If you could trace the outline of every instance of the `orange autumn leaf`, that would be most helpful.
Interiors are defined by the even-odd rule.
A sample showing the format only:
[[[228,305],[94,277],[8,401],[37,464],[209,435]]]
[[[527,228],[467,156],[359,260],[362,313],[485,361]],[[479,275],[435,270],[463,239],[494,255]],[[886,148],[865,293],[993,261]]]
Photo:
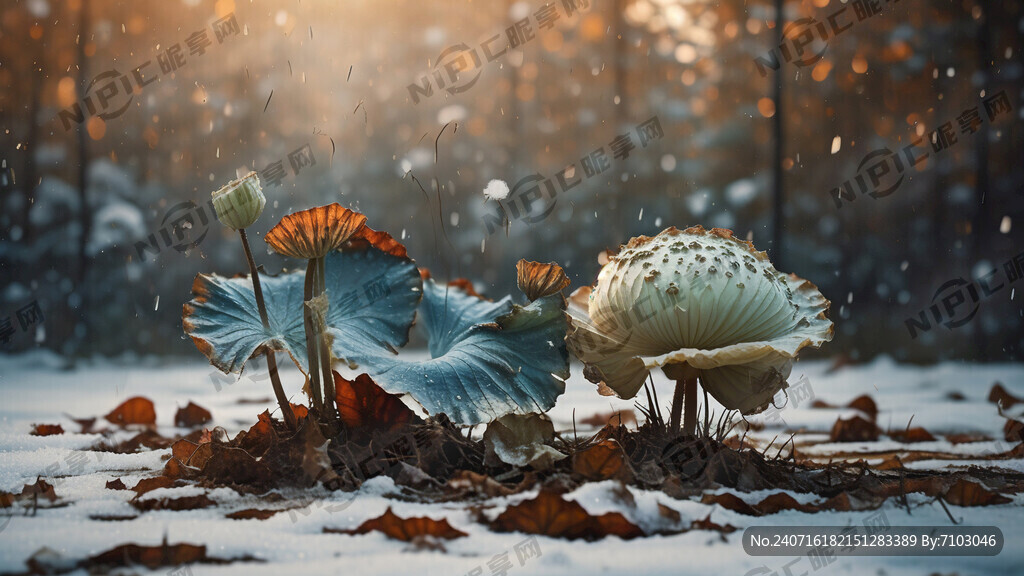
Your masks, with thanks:
[[[602,428],[606,426],[617,427],[621,425],[628,426],[637,424],[636,416],[633,410],[628,409],[612,412],[598,413],[586,418],[582,418],[579,423],[597,428]]]
[[[308,415],[308,409],[306,406],[297,404],[290,404],[293,412],[297,420],[305,419]]]
[[[186,439],[181,439],[174,443],[171,448],[171,454],[173,458],[178,460],[182,463],[187,463],[189,459],[200,445]]]
[[[577,473],[590,480],[599,481],[617,477],[621,475],[629,476],[629,470],[625,460],[625,456],[617,441],[613,439],[608,439],[577,453],[573,457],[573,472]]]
[[[872,421],[876,420],[878,412],[877,404],[875,402],[869,395],[861,395],[851,401],[847,406],[847,407],[859,410],[868,416]]]
[[[342,247],[365,223],[366,217],[343,207],[338,203],[328,205],[301,211],[287,215],[264,236],[265,241],[275,252],[290,257],[307,260],[321,258],[329,253]]]
[[[730,524],[721,525],[711,521],[711,515],[709,512],[708,516],[700,520],[695,520],[691,523],[690,530],[697,530],[716,531],[725,534],[734,532],[738,529]]]
[[[819,507],[808,504],[801,504],[788,494],[780,492],[768,496],[756,504],[749,504],[736,495],[730,493],[712,494],[706,494],[702,499],[702,504],[715,504],[738,513],[750,516],[760,516],[777,513],[783,511],[795,510],[805,512],[818,512]]]
[[[174,441],[162,436],[153,428],[147,428],[126,441],[119,443],[119,449],[125,451],[131,452],[138,451],[140,447],[145,447],[151,449],[161,449],[169,447]]]
[[[204,408],[190,401],[185,408],[179,408],[175,416],[175,425],[179,427],[188,428],[195,428],[206,424],[212,421],[212,414]]]
[[[207,508],[216,506],[216,502],[211,499],[205,494],[172,498],[151,498],[143,500],[134,499],[129,503],[138,510],[147,511],[165,510],[180,511],[193,510]]]
[[[1005,409],[1013,406],[1016,404],[1024,402],[1024,400],[1018,398],[1005,389],[1000,383],[996,382],[990,390],[988,397],[988,401],[1001,406]]]
[[[620,513],[610,512],[600,516],[592,516],[579,503],[565,500],[557,493],[543,489],[535,499],[525,501],[508,508],[492,522],[491,528],[499,532],[518,532],[543,535],[556,538],[596,540],[609,536],[618,536],[624,539],[636,538],[644,535],[640,528],[630,522]]]
[[[65,429],[59,424],[34,424],[33,429],[30,434],[34,436],[46,436],[63,434]]]
[[[921,427],[915,427],[904,430],[894,431],[888,433],[890,437],[902,443],[913,443],[935,441],[935,437],[925,429]]]
[[[830,440],[833,442],[859,442],[874,441],[878,439],[879,433],[878,427],[872,422],[858,416],[855,416],[847,420],[837,419],[830,433]]]
[[[959,444],[982,442],[992,441],[992,438],[982,433],[956,433],[945,435],[945,439],[954,445]]]
[[[482,300],[488,300],[476,291],[471,280],[464,278],[456,278],[456,279],[449,281],[447,285],[453,287],[457,288],[463,291],[468,295],[476,297]]]
[[[1004,439],[1010,442],[1024,442],[1024,423],[1013,419],[1007,419],[1004,425]]]
[[[479,495],[488,498],[492,498],[506,496],[515,493],[514,490],[498,482],[489,476],[466,470],[461,470],[454,473],[448,482],[448,487],[458,492]]]
[[[21,498],[26,498],[30,497],[34,499],[40,497],[45,498],[51,502],[57,501],[58,497],[53,486],[42,479],[38,479],[34,484],[25,484],[21,493]]]
[[[285,510],[279,509],[274,510],[270,509],[259,509],[251,508],[237,511],[226,515],[225,518],[236,520],[254,519],[261,520],[265,520]]]
[[[1011,502],[1011,499],[991,491],[979,483],[967,480],[961,478],[947,491],[944,497],[945,501],[954,505],[967,507],[997,505]]]
[[[364,225],[352,235],[350,239],[345,243],[344,249],[360,250],[365,248],[371,246],[387,254],[401,258],[407,258],[407,251],[404,245],[397,241],[388,233],[374,230],[369,227]]]
[[[163,476],[157,476],[155,477],[145,478],[140,480],[132,489],[139,496],[151,491],[161,488],[166,488],[174,486],[176,480]]]
[[[41,479],[37,479],[36,483],[30,484],[25,484],[20,493],[9,493],[0,491],[0,508],[7,508],[12,506],[16,502],[28,502],[34,507],[38,505],[42,499],[48,500],[52,503],[59,499],[53,486]]]
[[[122,545],[90,558],[83,563],[85,567],[98,567],[143,565],[151,569],[210,561],[206,554],[206,547],[188,544],[167,545],[166,541],[160,546],[145,546],[133,544]]]
[[[156,417],[155,408],[153,402],[146,398],[142,397],[133,397],[125,401],[104,417],[105,419],[113,424],[123,426],[139,424],[149,426],[154,426],[156,422]]]
[[[873,399],[868,395],[862,395],[855,398],[844,407],[851,408],[861,411],[873,421],[877,419],[878,410],[877,406]],[[831,409],[839,407],[819,399],[816,399],[812,404],[812,408],[819,409]]]
[[[441,539],[455,539],[469,535],[452,527],[446,519],[436,520],[426,517],[416,517],[404,519],[394,514],[390,506],[382,516],[365,521],[356,530],[340,530],[328,528],[323,529],[325,533],[365,534],[372,531],[378,531],[390,538],[407,542],[424,536],[428,536]]]
[[[255,457],[259,457],[263,455],[276,439],[276,434],[273,423],[270,416],[269,411],[265,411],[258,416],[258,422],[252,426],[249,430],[241,432],[237,435],[234,441],[235,445],[244,450]],[[297,412],[295,405],[293,405],[293,413]]]
[[[183,478],[187,478],[193,474],[194,470],[185,465],[175,458],[170,458],[165,465],[163,469],[163,476],[174,479]]]
[[[366,374],[361,374],[353,381],[346,380],[338,372],[334,372],[337,407],[342,421],[350,429],[370,428],[376,430],[395,430],[411,422],[415,417],[414,413],[404,404],[398,396],[388,393],[381,388]]]

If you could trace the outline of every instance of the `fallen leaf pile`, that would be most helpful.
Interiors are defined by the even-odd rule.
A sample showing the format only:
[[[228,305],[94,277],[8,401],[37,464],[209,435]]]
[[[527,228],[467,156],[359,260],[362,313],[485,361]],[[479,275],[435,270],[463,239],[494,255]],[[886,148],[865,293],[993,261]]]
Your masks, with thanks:
[[[1003,411],[1022,402],[997,383],[987,398],[996,405],[993,416],[1005,419],[1004,437],[1014,444],[980,455],[949,453],[921,443],[969,444],[994,441],[983,434],[968,432],[939,435],[911,424],[884,432],[877,424],[880,408],[866,395],[838,407],[816,399],[813,409],[854,409],[858,413],[839,419],[816,440],[751,441],[744,432],[715,438],[672,435],[652,422],[638,427],[632,411],[594,415],[583,423],[600,428],[593,436],[566,438],[553,434],[549,419],[528,417],[501,420],[505,428],[495,427],[476,440],[442,416],[421,419],[397,396],[385,392],[365,373],[350,381],[334,373],[338,419],[332,423],[318,423],[304,406],[292,405],[299,424],[294,431],[265,410],[249,428],[230,438],[209,411],[191,402],[176,411],[175,429],[192,429],[186,434],[167,438],[157,431],[155,405],[143,396],[127,399],[103,418],[113,426],[97,430],[96,418],[72,419],[84,433],[101,435],[93,450],[125,453],[158,450],[168,453],[162,471],[129,487],[121,477],[106,480],[106,490],[134,492],[128,503],[139,515],[219,507],[209,490],[226,486],[259,502],[223,512],[224,517],[241,522],[258,522],[311,505],[282,497],[278,489],[304,490],[319,485],[335,493],[327,502],[349,503],[362,483],[382,474],[393,479],[403,501],[468,504],[473,521],[497,532],[517,532],[571,540],[630,539],[695,530],[713,532],[722,538],[738,529],[730,524],[685,516],[672,501],[691,501],[751,518],[788,512],[805,513],[875,510],[892,498],[898,505],[997,506],[1012,503],[1024,489],[1024,474],[1001,468],[962,467],[939,470],[908,468],[907,463],[928,460],[1003,460],[1024,458],[1024,425]],[[45,548],[29,559],[29,573],[62,573],[80,569],[100,572],[126,566],[171,567],[191,563],[221,563],[256,559],[212,559],[201,545],[164,543],[158,547],[126,544],[82,560],[68,560]],[[445,518],[401,517],[390,509],[351,528],[324,527],[323,532],[354,536],[378,533],[421,549],[444,550],[443,542],[468,536],[466,528]],[[0,508],[34,509],[67,505],[51,484],[41,478],[16,493],[0,492]],[[591,482],[610,482],[612,497],[625,511],[592,515],[570,493]],[[660,493],[656,518],[642,520],[632,493],[636,490]],[[30,432],[38,437],[64,433],[61,424],[36,424]],[[871,452],[867,445],[885,434],[900,445]],[[138,515],[91,515],[91,519],[110,522],[132,520]],[[814,444],[829,444],[827,453],[809,453]],[[529,451],[515,443],[529,437]]]

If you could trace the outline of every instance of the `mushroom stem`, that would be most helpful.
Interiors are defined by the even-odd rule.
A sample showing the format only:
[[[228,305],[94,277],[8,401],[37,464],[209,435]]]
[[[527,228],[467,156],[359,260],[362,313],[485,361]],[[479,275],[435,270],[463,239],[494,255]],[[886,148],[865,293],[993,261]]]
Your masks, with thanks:
[[[690,435],[694,434],[696,429],[697,397],[696,389],[699,371],[685,363],[670,364],[663,367],[663,371],[668,378],[676,381],[670,416],[670,430],[674,432],[679,430],[681,419],[683,424],[683,432]],[[685,416],[682,410],[685,402]]]
[[[686,434],[695,435],[697,416],[697,378],[684,378],[676,380],[670,416],[670,430],[674,431],[679,430],[682,419],[682,431]],[[685,404],[685,414],[683,409]]]
[[[682,407],[684,399],[685,380],[677,380],[675,386],[671,407],[669,428],[671,432],[679,431],[682,415]]]
[[[689,435],[694,435],[696,430],[697,414],[697,378],[682,380],[685,388],[684,395],[685,409],[683,419],[683,432]]]
[[[271,378],[272,386],[286,423],[293,431],[297,426],[296,418],[285,394],[280,380],[274,351],[265,347],[264,352],[267,362],[268,371]],[[244,228],[240,228],[239,232],[250,271],[257,305],[264,328],[269,329],[269,320],[262,291],[261,283],[256,265],[252,256],[246,233]]]
[[[321,392],[318,346],[319,338],[314,329],[312,311],[307,303],[314,298],[313,294],[316,278],[316,259],[309,259],[305,275],[303,315],[306,341],[308,366],[308,375],[310,382],[310,395],[313,406],[318,413],[323,413],[323,406]]]
[[[323,379],[324,395],[324,404],[326,408],[326,415],[328,419],[334,419],[336,413],[335,402],[335,395],[330,348],[327,337],[322,326],[318,326],[318,337],[320,349],[320,361]],[[317,259],[317,295],[325,294],[325,258],[321,257]]]

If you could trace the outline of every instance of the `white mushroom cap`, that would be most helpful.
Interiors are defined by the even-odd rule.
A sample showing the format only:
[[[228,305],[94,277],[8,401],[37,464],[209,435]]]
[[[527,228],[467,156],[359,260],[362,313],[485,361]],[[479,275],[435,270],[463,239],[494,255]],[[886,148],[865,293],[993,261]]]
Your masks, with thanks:
[[[670,227],[654,237],[634,238],[601,269],[596,287],[582,287],[571,296],[569,310],[572,326],[568,340],[571,349],[585,364],[585,377],[601,385],[600,391],[626,398],[634,397],[653,368],[683,363],[698,370],[701,383],[724,407],[749,415],[764,410],[778,391],[785,388],[795,354],[805,346],[818,347],[833,337],[833,323],[825,316],[830,304],[811,282],[776,271],[764,252],[758,252],[750,242],[739,240],[729,230],[695,227],[681,231]]]

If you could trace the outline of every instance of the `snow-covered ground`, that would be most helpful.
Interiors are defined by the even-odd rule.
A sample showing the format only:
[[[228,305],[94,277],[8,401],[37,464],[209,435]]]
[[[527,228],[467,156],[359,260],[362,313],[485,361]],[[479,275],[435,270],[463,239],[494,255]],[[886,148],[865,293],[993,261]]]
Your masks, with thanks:
[[[374,478],[353,495],[322,491],[286,495],[309,506],[261,520],[229,520],[224,514],[267,504],[225,488],[206,492],[218,506],[199,510],[139,512],[128,503],[134,492],[106,489],[106,482],[120,477],[127,486],[159,472],[169,450],[120,455],[83,450],[101,437],[81,434],[69,417],[101,417],[126,398],[142,394],[155,402],[160,433],[173,437],[175,409],[191,400],[213,412],[214,422],[232,434],[251,425],[260,411],[273,407],[269,382],[257,373],[230,384],[202,361],[135,360],[129,363],[99,361],[67,371],[56,357],[36,354],[0,358],[0,490],[11,492],[44,476],[67,506],[38,511],[34,517],[0,515],[0,572],[23,571],[25,559],[44,546],[77,560],[126,543],[157,545],[166,536],[171,543],[207,544],[209,555],[224,558],[254,556],[265,562],[190,566],[191,572],[160,569],[154,574],[435,574],[439,575],[496,574],[488,563],[506,553],[512,565],[506,574],[721,574],[725,575],[876,574],[1018,574],[1024,564],[1024,512],[1020,496],[1005,505],[973,508],[949,507],[953,516],[969,525],[996,525],[1005,533],[1006,545],[997,557],[843,557],[817,568],[808,558],[748,557],[741,545],[742,530],[725,536],[703,530],[624,541],[614,537],[591,543],[538,537],[540,556],[520,562],[515,551],[528,535],[494,533],[478,522],[466,503],[422,504],[388,498],[399,491],[389,478]],[[902,366],[882,358],[868,365],[847,367],[830,374],[826,362],[800,362],[794,367],[791,384],[805,376],[814,398],[839,406],[862,394],[870,394],[879,406],[878,424],[885,430],[922,426],[938,438],[932,443],[904,445],[882,436],[877,442],[801,446],[804,455],[915,449],[974,455],[1006,451],[1013,446],[1002,441],[1004,420],[985,398],[996,380],[1016,396],[1024,396],[1024,366],[947,363],[927,368]],[[624,503],[610,482],[590,483],[567,495],[593,514],[616,510],[647,531],[666,526],[658,502],[681,513],[681,526],[710,515],[712,521],[742,528],[753,525],[860,525],[880,512],[787,512],[755,518],[693,500],[675,500],[662,493],[629,488],[636,503]],[[470,536],[445,543],[446,551],[408,551],[408,545],[375,533],[361,535],[323,534],[323,528],[354,528],[390,507],[399,515],[443,518]],[[595,414],[633,408],[633,402],[600,396],[575,365],[567,390],[551,413],[557,429],[572,434],[574,410],[578,434],[594,431],[579,422]],[[812,409],[806,396],[778,412],[789,430],[797,431],[796,444],[825,438],[837,416],[854,414],[852,409]],[[945,511],[918,494],[910,496],[912,515],[890,499],[880,511],[891,525],[950,525]],[[530,492],[491,500],[485,514],[494,518],[506,505],[536,496]],[[756,442],[788,439],[790,432],[776,425],[747,435]],[[953,445],[941,435],[966,432],[988,435],[993,441]],[[33,423],[63,424],[66,434],[42,437],[28,435]],[[146,497],[191,496],[202,492],[194,487],[162,489]],[[913,462],[914,467],[940,468],[981,463],[974,460]],[[298,397],[298,373],[291,368],[282,375],[287,389]],[[1024,472],[1023,460],[1003,460],[985,463]],[[660,400],[667,405],[672,392],[667,382],[657,381]],[[106,521],[89,519],[95,515],[136,517],[130,520]],[[756,502],[769,493],[743,495],[748,502]],[[1024,405],[1016,405],[1006,415],[1021,416]],[[962,393],[964,400],[951,399],[950,392]],[[265,401],[240,404],[240,398]]]

